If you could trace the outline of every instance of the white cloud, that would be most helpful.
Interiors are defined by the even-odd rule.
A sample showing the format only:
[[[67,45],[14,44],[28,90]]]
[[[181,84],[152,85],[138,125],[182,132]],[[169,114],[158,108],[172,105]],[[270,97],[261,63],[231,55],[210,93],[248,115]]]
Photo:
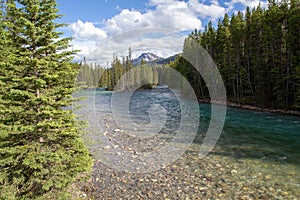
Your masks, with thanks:
[[[100,63],[105,64],[112,61],[113,54],[117,53],[118,57],[127,56],[128,48],[131,47],[133,57],[139,56],[141,52],[147,52],[149,51],[157,53],[157,55],[163,57],[167,57],[175,54],[181,52],[185,36],[180,35],[176,32],[170,30],[158,28],[148,28],[144,29],[138,29],[123,33],[105,40],[97,45],[98,46],[92,49],[87,56],[87,60],[92,60]]]
[[[165,4],[172,4],[177,2],[177,0],[150,0],[149,3],[149,5],[154,6]]]
[[[99,23],[95,26],[96,23],[77,21],[70,26],[75,38],[73,42],[74,46],[73,48],[82,50],[78,55],[77,59],[85,57],[90,61],[96,61],[102,64],[112,60],[113,54],[119,52],[120,56],[127,51],[129,46],[134,50],[136,55],[141,51],[147,51],[150,49],[165,57],[171,54],[179,53],[182,49],[183,41],[185,36],[176,34],[181,31],[190,31],[196,28],[201,30],[202,24],[201,19],[209,18],[214,20],[223,17],[226,12],[234,12],[236,5],[249,6],[251,9],[261,3],[262,8],[267,6],[266,0],[262,1],[256,0],[229,0],[223,4],[226,6],[221,6],[218,0],[190,0],[186,1],[178,0],[149,0],[147,9],[143,12],[132,9],[120,9],[118,14]],[[98,25],[102,26],[100,29]]]
[[[211,0],[210,2],[211,4],[219,6],[221,4],[219,4],[218,0]]]
[[[107,37],[106,33],[102,30],[94,26],[93,23],[89,22],[83,22],[80,20],[79,20],[76,22],[71,24],[71,29],[74,33],[74,37],[83,39],[96,40],[101,40]]]
[[[89,40],[80,40],[76,39],[72,41],[72,50],[80,50],[76,56],[74,58],[75,61],[82,61],[83,59],[83,57],[87,57],[90,53],[91,49],[93,49],[95,48],[97,43],[95,41]]]
[[[252,9],[252,8],[256,7],[260,4],[262,8],[266,8],[268,4],[267,1],[268,0],[261,1],[263,0],[232,0],[229,2],[224,3],[227,5],[229,10],[230,10],[234,9],[235,5],[236,4],[240,4],[246,7],[248,7]]]
[[[154,27],[158,27],[181,31],[184,30],[192,30],[195,28],[201,28],[201,22],[190,8],[186,2],[173,0],[164,1],[158,0],[151,0],[149,5],[155,5],[156,9],[154,10],[147,10],[146,14],[135,10],[130,10],[126,9],[122,10],[119,14],[106,21],[105,25],[106,25],[105,29],[109,32],[113,34],[118,34],[124,31],[131,30],[139,28]]]
[[[145,15],[145,17],[149,20],[151,25],[154,27],[162,27],[180,31],[187,30],[192,30],[196,28],[201,28],[201,21],[195,14],[191,9],[186,2],[182,1],[173,1],[169,0],[161,4],[158,4],[159,0],[155,0],[157,4],[155,10],[148,11]]]
[[[223,6],[218,5],[218,1],[211,1],[212,4],[208,5],[207,5],[203,3],[198,2],[198,0],[190,0],[189,3],[190,8],[193,10],[203,18],[207,17],[218,18],[223,17],[226,12],[227,12],[226,8],[222,7]]]
[[[142,14],[140,12],[133,10],[131,11],[127,9],[123,9],[120,14],[117,15],[112,18],[107,20],[105,24],[106,25],[105,29],[112,34],[120,33],[126,30],[130,30],[132,29],[146,27],[149,25]]]
[[[79,20],[71,25],[71,28],[74,33],[75,40],[73,43],[75,49],[81,49],[82,51],[78,54],[81,58],[85,57],[89,60],[105,63],[110,60],[111,61],[113,53],[120,52],[126,52],[129,46],[137,52],[142,49],[149,48],[155,49],[160,55],[158,56],[169,56],[171,51],[173,54],[181,52],[182,48],[184,37],[174,33],[181,31],[193,30],[196,28],[201,28],[201,21],[196,14],[191,8],[187,2],[176,0],[150,0],[149,5],[154,6],[154,9],[148,9],[143,13],[133,9],[124,9],[118,14],[109,19],[105,20],[101,29],[95,27],[91,22],[83,22]],[[101,45],[101,43],[95,48],[96,42],[101,40],[106,38],[107,44]],[[107,36],[112,37],[114,40],[108,40]],[[84,43],[87,39],[90,43]]]

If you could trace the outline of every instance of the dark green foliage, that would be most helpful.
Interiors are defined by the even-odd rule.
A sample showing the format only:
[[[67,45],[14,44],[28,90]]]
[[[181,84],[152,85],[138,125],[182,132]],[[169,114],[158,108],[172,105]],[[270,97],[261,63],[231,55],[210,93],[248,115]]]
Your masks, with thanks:
[[[139,89],[150,89],[156,86],[158,82],[158,67],[149,66],[144,62],[141,63],[141,66],[137,66],[133,67],[131,56],[131,50],[129,47],[128,56],[127,56],[121,60],[115,55],[112,63],[112,67],[107,69],[100,68],[100,72],[96,72],[102,74],[98,84],[99,87],[104,87],[110,90],[114,90],[129,91]]]
[[[74,67],[79,69],[79,72],[77,78],[77,84],[84,88],[94,88],[98,87],[100,78],[103,73],[105,73],[105,69],[103,68],[99,65],[91,65],[93,64],[88,65],[87,63],[81,64],[83,63],[77,64],[78,63],[73,63],[73,65]]]
[[[67,50],[70,39],[59,39],[60,33],[55,30],[62,25],[53,22],[58,17],[55,0],[20,0],[7,2],[5,15],[1,14],[1,36],[0,85],[0,192],[0,199],[32,199],[59,198],[59,194],[63,192],[72,183],[77,179],[80,173],[88,171],[91,167],[91,159],[80,135],[82,128],[81,124],[71,110],[65,109],[74,101],[71,95],[75,88],[75,81],[78,69],[72,67],[70,62],[74,53]]]
[[[196,40],[206,49],[216,63],[222,76],[227,90],[227,94],[230,101],[243,104],[252,104],[263,107],[289,109],[299,109],[300,105],[300,55],[300,0],[292,0],[288,1],[269,1],[269,9],[263,10],[259,6],[251,11],[248,7],[245,14],[238,12],[237,15],[232,15],[230,19],[226,13],[223,20],[219,22],[215,31],[210,22],[203,32],[196,31],[191,33],[189,37],[185,41],[183,54],[187,53],[193,49],[189,42],[189,38]],[[209,95],[202,78],[195,75],[195,69],[182,59],[176,59],[178,60],[170,65],[179,71],[188,78],[200,99],[207,99]]]

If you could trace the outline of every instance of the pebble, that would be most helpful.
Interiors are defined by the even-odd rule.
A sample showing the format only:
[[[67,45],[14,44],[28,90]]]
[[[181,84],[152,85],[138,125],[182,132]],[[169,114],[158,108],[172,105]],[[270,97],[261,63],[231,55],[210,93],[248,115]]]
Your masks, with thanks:
[[[272,177],[271,175],[267,175],[266,174],[265,179],[269,180],[273,178]]]
[[[273,171],[281,167],[279,164],[267,163],[263,160],[246,158],[244,159],[238,159],[220,154],[209,154],[206,158],[199,159],[199,144],[192,144],[188,151],[173,163],[168,163],[159,170],[145,173],[132,173],[131,170],[120,171],[109,168],[105,164],[101,162],[101,158],[95,158],[91,180],[87,183],[90,190],[85,194],[93,199],[166,199],[238,199],[242,200],[255,199],[297,199],[300,195],[298,182],[289,182],[285,176],[277,177]],[[122,129],[114,128],[116,129],[104,130],[103,134],[114,143],[103,147],[97,145],[94,149],[99,149],[112,150],[105,153],[120,156],[117,160],[122,160],[123,150],[128,155],[126,164],[134,163],[136,172],[141,172],[146,168],[152,167],[139,158],[150,154],[159,145],[165,145],[165,142],[161,141],[156,137],[145,140],[133,137],[122,133]],[[107,127],[118,127],[107,122]],[[266,169],[273,170],[266,173]],[[230,155],[224,150],[225,155]],[[137,127],[132,129],[137,131]],[[287,173],[292,173],[288,170]]]
[[[116,153],[117,156],[121,156],[123,154],[119,152],[116,152]]]
[[[248,200],[251,199],[247,196],[243,196],[242,195],[241,200]]]
[[[87,195],[86,193],[82,193],[81,196],[82,197],[84,198],[88,196]]]
[[[199,190],[202,191],[207,190],[207,187],[200,187]]]
[[[104,150],[110,150],[111,148],[109,145],[108,146],[104,146]]]

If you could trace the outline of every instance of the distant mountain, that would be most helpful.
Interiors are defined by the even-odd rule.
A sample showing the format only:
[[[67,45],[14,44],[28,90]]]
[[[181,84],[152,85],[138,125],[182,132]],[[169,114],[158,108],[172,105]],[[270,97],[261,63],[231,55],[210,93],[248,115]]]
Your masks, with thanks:
[[[178,55],[177,54],[169,57],[168,58],[164,58],[160,57],[153,53],[149,52],[145,53],[142,53],[140,56],[133,60],[133,65],[136,65],[134,66],[141,64],[142,60],[143,60],[148,64],[153,65],[155,64],[160,65],[167,64],[173,61],[177,58]]]
[[[153,53],[149,52],[145,53],[142,53],[140,56],[133,60],[133,64],[136,65],[141,64],[142,60],[148,63],[151,62],[156,61],[154,60],[162,59],[162,58]]]
[[[178,54],[171,56],[167,58],[162,58],[154,61],[154,63],[160,65],[167,64],[175,60],[178,56]]]

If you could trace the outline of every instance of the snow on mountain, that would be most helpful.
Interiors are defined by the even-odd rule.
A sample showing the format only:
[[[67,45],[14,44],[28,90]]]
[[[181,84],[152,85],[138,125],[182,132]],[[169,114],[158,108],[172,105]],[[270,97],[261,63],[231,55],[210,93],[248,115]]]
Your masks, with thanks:
[[[133,60],[133,65],[136,65],[134,66],[141,64],[142,60],[146,62],[146,63],[151,65],[155,64],[160,65],[167,64],[173,61],[177,58],[178,54],[164,58],[156,55],[156,54],[149,52],[147,53],[141,53],[141,55]]]
[[[143,61],[142,60],[146,62],[152,62],[156,60],[160,59],[162,58],[153,53],[149,52],[146,53],[143,53],[138,57],[133,60],[134,65],[135,64],[139,64]]]

